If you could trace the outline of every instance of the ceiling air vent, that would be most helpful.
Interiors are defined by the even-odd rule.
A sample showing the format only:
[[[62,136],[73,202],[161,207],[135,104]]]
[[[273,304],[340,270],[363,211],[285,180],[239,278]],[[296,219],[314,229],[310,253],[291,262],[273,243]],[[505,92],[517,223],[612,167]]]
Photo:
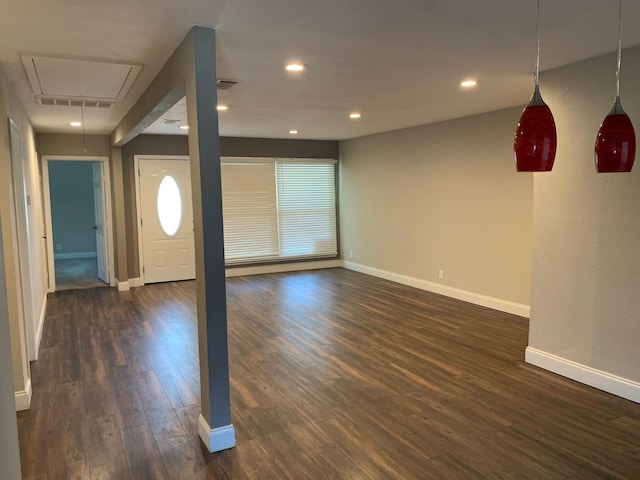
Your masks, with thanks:
[[[162,124],[166,124],[171,125],[179,123],[181,121],[178,119],[162,119],[161,122]]]
[[[105,108],[103,109],[111,108],[115,103],[115,101],[111,101],[88,99],[83,99],[81,100],[69,98],[51,97],[36,96],[35,99],[38,104],[45,106],[57,106],[74,107],[97,108]]]
[[[240,82],[236,80],[227,79],[223,79],[219,78],[218,80],[217,78],[217,89],[220,90],[228,90]]]

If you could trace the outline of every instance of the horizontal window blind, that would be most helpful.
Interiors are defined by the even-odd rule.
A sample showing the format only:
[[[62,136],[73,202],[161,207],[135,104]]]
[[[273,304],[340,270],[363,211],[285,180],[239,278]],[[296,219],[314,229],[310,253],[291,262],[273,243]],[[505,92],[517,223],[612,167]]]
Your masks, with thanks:
[[[294,259],[337,256],[335,178],[335,160],[321,160],[238,158],[223,157],[221,165],[225,253],[225,260],[228,265],[253,263],[283,259]]]
[[[221,163],[221,180],[223,203],[225,261],[229,264],[277,257],[279,252],[275,171],[274,163]]]
[[[337,254],[335,192],[335,164],[279,162],[276,165],[277,178],[280,245],[280,256],[286,257],[332,256]]]

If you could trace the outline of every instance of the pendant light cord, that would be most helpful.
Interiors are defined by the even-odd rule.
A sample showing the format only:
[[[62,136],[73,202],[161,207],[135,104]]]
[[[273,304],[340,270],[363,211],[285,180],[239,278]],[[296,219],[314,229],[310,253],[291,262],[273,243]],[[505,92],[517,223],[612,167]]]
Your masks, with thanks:
[[[82,126],[83,146],[83,150],[85,154],[87,152],[86,143],[85,127],[84,112],[84,100],[82,96],[81,99],[81,116]]]
[[[617,68],[616,71],[616,98],[620,98],[620,80],[621,60],[622,38],[622,0],[619,0],[619,20],[618,43]]]
[[[538,0],[537,3],[537,53],[535,69],[535,74],[534,79],[536,88],[539,84],[539,75],[540,53],[540,0]]]

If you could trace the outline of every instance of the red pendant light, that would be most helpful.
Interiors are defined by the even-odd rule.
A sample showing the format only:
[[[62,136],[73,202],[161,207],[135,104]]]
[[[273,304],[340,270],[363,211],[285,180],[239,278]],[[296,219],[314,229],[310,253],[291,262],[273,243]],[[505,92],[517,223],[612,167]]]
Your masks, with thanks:
[[[633,166],[636,147],[634,128],[628,116],[622,108],[619,95],[617,96],[613,107],[602,123],[597,135],[595,147],[595,160],[597,172],[601,173],[614,172],[630,172]]]
[[[621,35],[622,15],[622,0],[619,1],[619,20],[618,53],[616,76],[616,96],[613,107],[600,126],[595,143],[595,161],[597,173],[620,172],[630,172],[633,166],[636,146],[634,129],[630,119],[623,109],[620,100],[620,75],[622,39]]]
[[[537,19],[537,53],[535,74],[534,78],[535,82],[534,91],[530,102],[524,110],[517,125],[514,142],[515,159],[517,171],[522,172],[538,172],[551,171],[555,158],[557,143],[557,137],[555,124],[552,113],[540,95],[538,78],[539,74],[540,42],[540,4],[538,0]]]
[[[517,172],[536,172],[551,171],[553,166],[556,152],[557,138],[555,123],[550,109],[543,101],[539,91],[539,87],[536,83],[533,95],[530,102],[523,112],[517,126],[514,143],[514,147]]]

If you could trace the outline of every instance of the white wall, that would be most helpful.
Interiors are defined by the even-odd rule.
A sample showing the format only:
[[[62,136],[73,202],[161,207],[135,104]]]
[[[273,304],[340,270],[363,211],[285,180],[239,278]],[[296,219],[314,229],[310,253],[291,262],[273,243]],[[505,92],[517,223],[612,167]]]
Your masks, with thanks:
[[[355,264],[357,269],[467,300],[524,315],[528,314],[530,287],[532,200],[532,173],[516,173],[513,154],[513,138],[521,107],[461,119],[373,135],[340,143],[340,220],[342,253],[348,266]],[[443,270],[444,278],[439,280],[439,270]]]
[[[558,132],[558,151],[553,173],[536,175],[534,187],[532,307],[529,338],[530,360],[564,374],[640,401],[640,384],[622,385],[612,375],[634,382],[640,382],[640,160],[637,153],[634,169],[630,174],[596,174],[594,164],[594,144],[599,125],[611,107],[615,93],[615,54],[608,55],[545,73],[541,83],[542,94],[554,114]],[[640,76],[640,48],[623,51],[622,74],[622,103],[637,131],[640,126],[640,92],[637,87]],[[627,395],[615,389],[621,386],[627,391]]]

